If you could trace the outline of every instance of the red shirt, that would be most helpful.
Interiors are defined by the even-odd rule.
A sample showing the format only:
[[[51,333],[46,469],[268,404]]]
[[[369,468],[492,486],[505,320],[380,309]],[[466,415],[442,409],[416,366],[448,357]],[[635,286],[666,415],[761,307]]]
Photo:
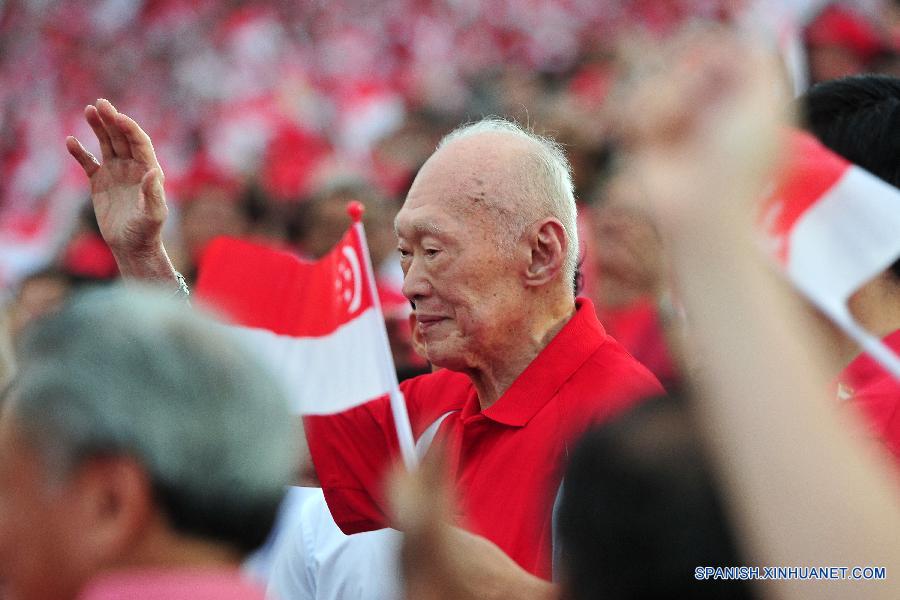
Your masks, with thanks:
[[[492,406],[482,411],[473,385],[466,375],[444,370],[401,383],[416,437],[440,416],[454,410],[441,424],[436,437],[446,449],[459,494],[462,526],[493,541],[524,568],[537,575],[549,578],[552,543],[551,513],[569,447],[590,425],[603,421],[640,398],[663,393],[658,381],[603,330],[589,301],[580,298],[576,314]],[[398,452],[388,400],[379,399],[337,415],[306,417],[306,432],[316,470],[334,519],[347,534],[385,526],[382,478]]]
[[[644,298],[628,306],[616,309],[599,310],[599,318],[609,333],[643,364],[662,382],[668,386],[677,382],[677,370],[669,349],[655,303]]]
[[[839,377],[838,397],[842,400],[851,400],[865,414],[873,435],[881,439],[897,460],[900,461],[900,399],[900,383],[867,354],[863,352],[847,366]],[[883,338],[884,343],[895,352],[900,353],[900,329]]]

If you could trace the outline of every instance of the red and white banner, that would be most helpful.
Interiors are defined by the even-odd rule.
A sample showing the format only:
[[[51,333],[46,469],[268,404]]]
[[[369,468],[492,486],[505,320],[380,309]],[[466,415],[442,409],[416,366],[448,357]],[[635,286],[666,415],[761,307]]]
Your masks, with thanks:
[[[859,327],[847,310],[847,301],[854,292],[884,271],[900,256],[900,190],[833,153],[807,132],[791,131],[786,161],[773,192],[763,204],[759,223],[769,250],[798,289],[900,379],[900,360],[876,338]]]
[[[385,395],[390,395],[401,448],[409,462],[413,444],[405,404],[399,390],[361,223],[356,221],[328,255],[317,261],[304,261],[291,254],[241,240],[222,238],[214,240],[204,252],[196,292],[201,301],[224,316],[241,341],[281,379],[295,413],[305,415],[334,414]]]

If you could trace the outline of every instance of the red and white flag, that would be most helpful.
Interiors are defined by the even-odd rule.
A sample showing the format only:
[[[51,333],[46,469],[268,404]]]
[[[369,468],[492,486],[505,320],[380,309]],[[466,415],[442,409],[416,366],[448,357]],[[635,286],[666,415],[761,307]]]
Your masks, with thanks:
[[[385,395],[390,396],[401,449],[409,467],[414,463],[413,439],[404,401],[398,385],[360,217],[363,209],[356,203],[348,210],[355,221],[339,243],[324,257],[314,262],[304,261],[291,254],[237,239],[219,238],[210,243],[201,261],[196,292],[201,301],[223,314],[243,343],[281,378],[295,413],[305,415],[335,414]]]
[[[786,161],[773,192],[763,204],[759,223],[770,251],[799,290],[896,376],[900,379],[900,359],[874,336],[860,327],[848,312],[847,301],[854,292],[885,270],[900,257],[900,190],[833,153],[811,135],[803,132],[790,131]]]

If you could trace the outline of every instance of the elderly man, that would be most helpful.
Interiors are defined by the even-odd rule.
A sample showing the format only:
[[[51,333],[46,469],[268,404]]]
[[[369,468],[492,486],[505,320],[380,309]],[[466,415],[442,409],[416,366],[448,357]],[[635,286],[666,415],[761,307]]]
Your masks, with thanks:
[[[416,323],[430,361],[444,369],[403,383],[410,416],[417,437],[441,417],[436,439],[444,446],[461,495],[461,525],[493,541],[526,570],[545,578],[551,575],[552,509],[569,443],[586,428],[660,388],[654,377],[603,331],[588,300],[576,300],[572,290],[578,255],[573,189],[567,160],[558,145],[505,121],[491,120],[464,127],[446,137],[420,171],[395,222],[405,276],[404,293],[415,306]],[[147,134],[104,99],[86,109],[85,116],[98,137],[103,155],[102,164],[71,137],[66,145],[91,179],[92,195],[100,227],[125,276],[174,282],[176,278],[159,236],[166,213],[161,172]],[[388,401],[378,400],[338,415],[307,418],[306,435],[317,476],[336,522],[348,533],[384,527],[383,477],[397,453]]]
[[[296,473],[296,445],[283,396],[261,369],[206,318],[151,292],[107,291],[88,294],[60,312],[33,325],[21,348],[19,372],[3,396],[0,411],[0,596],[6,600],[99,600],[156,598],[227,599],[262,599],[262,593],[243,579],[238,568],[244,555],[262,543],[274,520],[285,487]]]

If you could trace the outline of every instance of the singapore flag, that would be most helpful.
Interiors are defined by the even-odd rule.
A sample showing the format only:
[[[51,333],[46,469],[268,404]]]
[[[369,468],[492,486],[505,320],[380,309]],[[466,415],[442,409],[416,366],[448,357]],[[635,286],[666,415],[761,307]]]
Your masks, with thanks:
[[[209,244],[202,258],[196,293],[201,302],[212,307],[226,318],[242,343],[246,344],[281,380],[297,415],[335,414],[385,395],[390,396],[401,449],[408,466],[415,462],[412,437],[405,403],[399,389],[361,222],[362,205],[353,202],[348,210],[354,222],[340,241],[325,257],[313,262],[300,260],[293,255],[241,240],[220,237]]]
[[[900,359],[875,336],[861,328],[852,317],[847,307],[847,301],[854,292],[885,270],[900,257],[900,190],[833,153],[809,134],[798,131],[790,131],[786,161],[774,190],[763,203],[759,223],[766,245],[796,288],[896,377],[900,380]]]

